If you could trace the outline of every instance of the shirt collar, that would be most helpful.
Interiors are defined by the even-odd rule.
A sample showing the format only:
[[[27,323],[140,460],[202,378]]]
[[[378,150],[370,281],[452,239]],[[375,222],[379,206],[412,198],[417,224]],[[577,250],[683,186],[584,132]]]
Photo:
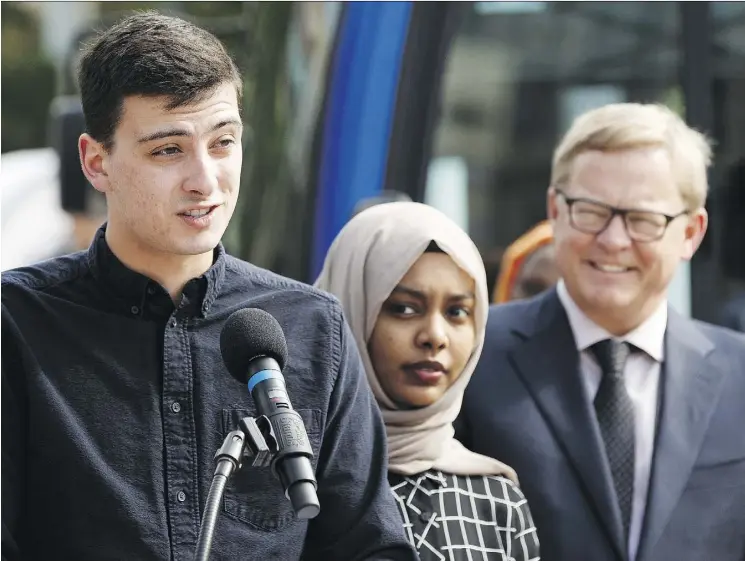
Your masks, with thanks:
[[[664,358],[664,342],[668,313],[667,302],[663,301],[648,319],[636,328],[622,337],[621,339],[641,349],[656,361],[661,362]],[[614,337],[607,331],[588,318],[570,296],[562,278],[557,285],[557,292],[560,300],[566,312],[574,337],[579,352],[584,351],[592,345],[602,340]]]
[[[130,269],[117,258],[108,245],[105,237],[106,223],[97,232],[88,251],[88,262],[90,270],[95,278],[106,285],[125,302],[131,313],[137,315],[145,308],[147,301],[162,297],[168,293],[158,283],[146,276]],[[191,280],[183,290],[193,314],[205,317],[218,294],[225,275],[226,257],[223,245],[221,243],[215,248],[213,265],[201,276]]]

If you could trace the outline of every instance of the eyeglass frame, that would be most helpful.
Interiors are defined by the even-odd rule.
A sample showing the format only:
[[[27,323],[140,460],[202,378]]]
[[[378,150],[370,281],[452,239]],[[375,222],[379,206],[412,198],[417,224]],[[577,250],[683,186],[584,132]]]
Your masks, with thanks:
[[[553,187],[554,191],[564,199],[567,205],[570,225],[576,230],[580,232],[597,236],[604,232],[609,226],[616,216],[621,216],[626,232],[630,239],[639,243],[650,243],[658,241],[664,237],[671,222],[683,215],[689,215],[691,211],[686,209],[675,215],[669,215],[661,212],[638,209],[622,209],[602,202],[587,198],[581,197],[570,197],[561,189],[557,187]],[[610,211],[610,215],[603,227],[596,231],[589,231],[579,228],[575,223],[572,211],[572,206],[578,202],[584,202],[602,207]],[[638,239],[632,235],[631,231],[627,222],[627,217],[629,213],[645,213],[663,217],[666,221],[659,236],[649,239]]]

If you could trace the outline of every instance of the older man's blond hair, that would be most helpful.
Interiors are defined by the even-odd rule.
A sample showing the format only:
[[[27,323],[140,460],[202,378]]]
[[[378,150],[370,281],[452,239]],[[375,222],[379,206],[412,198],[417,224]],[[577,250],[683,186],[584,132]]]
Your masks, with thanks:
[[[554,152],[551,181],[553,187],[565,187],[569,179],[573,160],[581,153],[592,150],[606,152],[653,147],[660,147],[667,150],[682,198],[690,211],[704,206],[708,190],[707,168],[711,163],[712,155],[711,144],[705,135],[691,128],[675,113],[664,105],[629,103],[607,105],[587,112],[576,119]]]

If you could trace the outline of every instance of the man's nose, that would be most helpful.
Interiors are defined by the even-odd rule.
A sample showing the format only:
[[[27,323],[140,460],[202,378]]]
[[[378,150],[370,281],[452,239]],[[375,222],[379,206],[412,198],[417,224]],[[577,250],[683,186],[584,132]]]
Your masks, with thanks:
[[[197,194],[206,197],[210,195],[218,188],[217,167],[216,163],[208,153],[196,155],[193,160],[189,175],[184,183],[184,189],[190,193]]]
[[[623,249],[631,245],[632,241],[628,233],[624,219],[621,215],[616,215],[611,220],[607,227],[603,231],[597,235],[597,241],[602,245],[609,249]]]

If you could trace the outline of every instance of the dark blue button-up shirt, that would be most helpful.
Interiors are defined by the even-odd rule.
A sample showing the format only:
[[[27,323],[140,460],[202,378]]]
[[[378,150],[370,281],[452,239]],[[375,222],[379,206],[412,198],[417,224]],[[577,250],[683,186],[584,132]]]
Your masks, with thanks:
[[[108,248],[102,227],[89,250],[2,274],[2,556],[9,560],[193,560],[203,510],[214,471],[214,453],[243,417],[257,415],[247,388],[229,376],[220,356],[219,338],[222,325],[231,313],[243,307],[260,307],[275,316],[285,332],[290,356],[283,373],[293,405],[303,418],[313,450],[321,513],[311,521],[297,520],[279,484],[268,468],[245,466],[228,482],[213,544],[212,560],[291,560],[416,559],[407,543],[386,476],[385,429],[368,387],[358,353],[336,300],[324,293],[230,257],[218,246],[213,265],[202,277],[189,281],[177,306],[160,285],[124,266]]]

